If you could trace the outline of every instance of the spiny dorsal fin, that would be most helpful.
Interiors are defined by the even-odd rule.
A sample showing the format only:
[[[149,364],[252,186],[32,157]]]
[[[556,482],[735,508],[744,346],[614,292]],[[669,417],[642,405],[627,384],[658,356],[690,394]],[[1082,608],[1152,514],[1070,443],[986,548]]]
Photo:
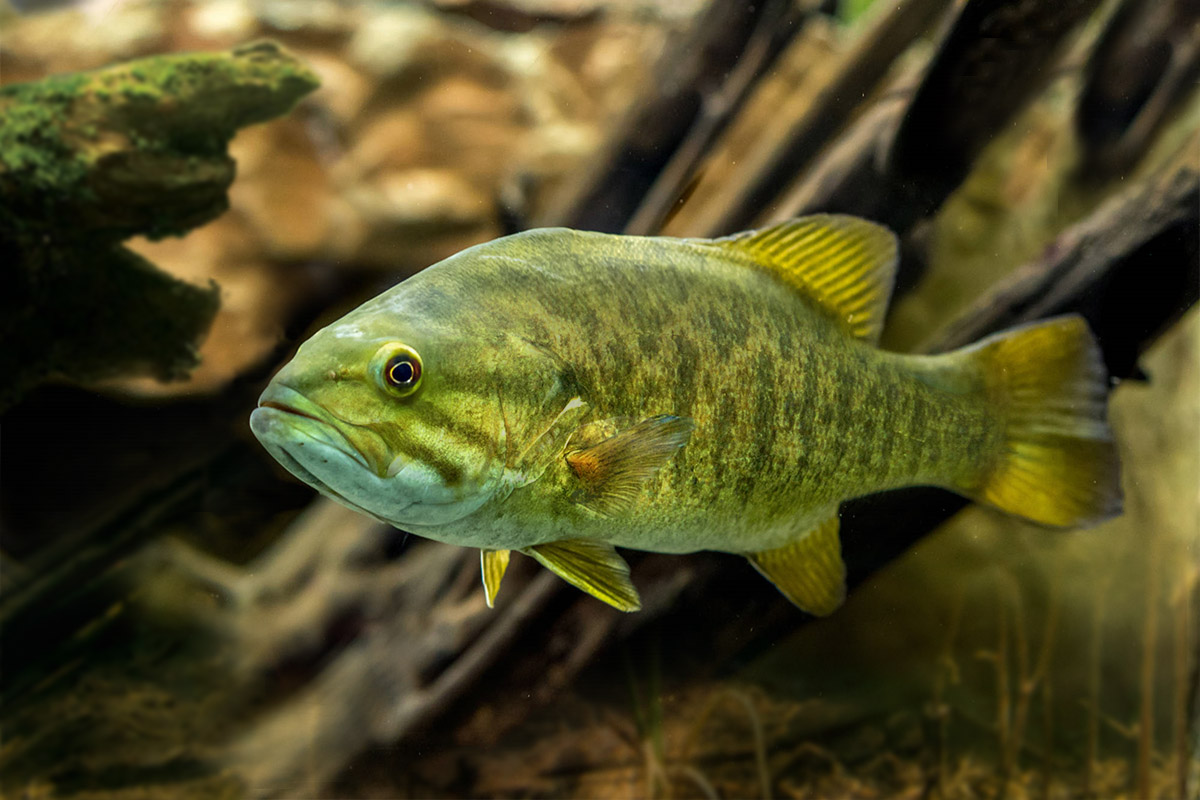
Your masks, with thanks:
[[[736,251],[752,259],[825,309],[853,336],[874,343],[878,341],[893,285],[898,250],[896,238],[886,227],[856,217],[841,215],[814,215],[796,219],[767,228],[713,240],[713,244]]]
[[[552,572],[574,586],[621,611],[629,612],[640,609],[640,597],[629,579],[629,567],[612,546],[604,543],[584,540],[572,540],[533,546],[522,551],[531,556]]]
[[[582,484],[576,501],[595,512],[607,516],[629,508],[636,500],[644,484],[688,441],[693,425],[690,419],[665,415],[646,419],[590,446],[577,450],[568,442],[566,460]]]
[[[492,608],[499,590],[501,582],[510,560],[510,550],[492,550],[482,549],[481,554],[481,569],[482,579],[485,590],[485,599],[488,607]]]
[[[803,610],[818,616],[826,616],[838,608],[845,598],[845,567],[840,554],[839,521],[836,511],[829,518],[784,547],[747,555],[750,562],[792,602]]]

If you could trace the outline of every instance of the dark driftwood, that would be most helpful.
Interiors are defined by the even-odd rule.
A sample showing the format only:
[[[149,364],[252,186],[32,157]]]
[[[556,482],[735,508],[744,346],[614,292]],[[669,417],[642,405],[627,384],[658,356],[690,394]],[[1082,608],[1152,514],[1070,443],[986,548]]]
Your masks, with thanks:
[[[889,191],[900,194],[892,207],[886,207],[880,219],[898,230],[908,230],[916,220],[933,212],[964,179],[978,153],[1049,81],[1066,37],[1099,5],[1099,0],[1061,0],[1052,4],[1036,0],[971,0],[964,5],[940,45],[895,136],[887,157]]]
[[[959,347],[1015,325],[1063,313],[1079,313],[1085,317],[1101,343],[1111,374],[1118,379],[1138,376],[1136,358],[1167,327],[1200,300],[1200,175],[1197,168],[1200,140],[1194,137],[1173,165],[1154,178],[1114,198],[1056,238],[1041,257],[1014,273],[922,345],[921,352],[935,353]],[[755,631],[727,636],[732,645],[724,653],[712,652],[715,663],[729,659],[756,642],[776,640],[781,631],[804,622],[769,586],[731,557],[703,554],[688,558],[689,578],[681,590],[694,600],[669,614],[666,624],[685,625],[700,617],[717,629],[739,630],[747,619],[755,620]],[[919,539],[968,504],[965,499],[945,491],[921,488],[895,491],[848,502],[841,509],[842,544],[852,587],[897,557]],[[680,557],[651,555],[641,559],[634,568],[635,580],[643,569],[651,571],[638,585],[644,591],[649,574],[671,575],[670,559],[678,570]],[[729,609],[728,597],[738,596],[739,610]],[[630,617],[627,625],[636,627],[642,621]]]
[[[646,96],[639,100],[581,180],[567,188],[567,195],[557,198],[548,217],[536,221],[537,225],[560,225],[591,230],[620,233],[705,108],[716,103],[729,72],[737,65],[757,32],[776,30],[786,35],[796,27],[787,2],[744,3],[739,0],[715,0],[686,35],[674,44],[656,68],[656,79]],[[767,51],[778,51],[778,45],[770,45]]]
[[[987,335],[1026,322],[1066,313],[1082,314],[1101,344],[1111,374],[1117,379],[1137,376],[1137,358],[1156,337],[1200,299],[1200,277],[1195,266],[1200,262],[1200,174],[1192,164],[1169,169],[1156,178],[1115,198],[1057,237],[1040,258],[1017,271],[922,345],[921,352],[935,353],[961,347]],[[858,580],[897,555],[967,502],[945,492],[924,489],[897,492],[847,504],[843,510],[844,545],[853,580]],[[885,527],[890,533],[884,540],[870,534]],[[1193,139],[1188,151],[1195,153],[1200,140]]]
[[[843,128],[861,106],[864,98],[873,92],[899,55],[937,19],[947,5],[946,0],[907,0],[897,5],[867,30],[845,58],[836,78],[823,89],[809,110],[795,121],[790,132],[775,151],[763,154],[754,164],[747,165],[745,180],[717,198],[693,224],[692,236],[717,236],[751,227],[769,211],[781,192],[804,170],[832,137]]]
[[[797,6],[789,12],[768,13],[760,20],[743,53],[718,90],[702,98],[701,109],[693,125],[646,193],[624,230],[626,234],[645,235],[657,233],[694,178],[698,168],[717,140],[751,95],[753,89],[803,24],[810,12]]]
[[[1021,269],[979,299],[956,320],[931,337],[921,348],[931,353],[966,345],[984,333],[1067,312],[1083,313],[1102,344],[1110,372],[1119,378],[1134,375],[1136,359],[1145,345],[1197,299],[1197,232],[1200,227],[1200,176],[1196,162],[1200,152],[1200,139],[1193,138],[1184,149],[1183,165],[1168,170],[1155,179],[1111,199],[1086,219],[1061,234],[1038,260]]]
[[[1076,130],[1084,145],[1090,170],[1112,173],[1131,167],[1177,102],[1193,87],[1200,69],[1200,38],[1195,31],[1200,19],[1200,4],[1183,0],[1125,0],[1109,20],[1087,64],[1085,84],[1076,117]]]
[[[1035,0],[971,0],[962,6],[908,102],[886,95],[838,140],[808,174],[793,176],[794,186],[768,216],[777,220],[815,211],[852,213],[877,220],[904,234],[917,222],[933,213],[961,182],[975,156],[1044,85],[1054,72],[1055,61],[1067,36],[1097,6],[1097,0],[1074,0],[1062,3],[1042,3]]]

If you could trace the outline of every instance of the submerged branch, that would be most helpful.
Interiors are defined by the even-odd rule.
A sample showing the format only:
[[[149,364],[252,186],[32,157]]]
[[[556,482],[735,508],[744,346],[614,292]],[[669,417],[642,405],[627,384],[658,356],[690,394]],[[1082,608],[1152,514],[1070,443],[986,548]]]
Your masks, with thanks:
[[[978,299],[955,320],[924,342],[921,351],[939,352],[964,346],[987,334],[1033,320],[1070,312],[1083,314],[1100,341],[1111,373],[1120,378],[1136,374],[1136,358],[1159,332],[1176,320],[1197,300],[1200,284],[1196,269],[1200,197],[1200,174],[1195,165],[1195,154],[1200,151],[1200,138],[1192,137],[1176,162],[1156,177],[1117,196],[1056,238],[1037,260],[1020,269]]]
[[[550,217],[538,221],[537,225],[561,225],[590,230],[618,232],[624,228],[677,150],[686,142],[695,124],[703,127],[716,121],[705,116],[719,105],[729,83],[728,73],[740,63],[747,49],[771,33],[778,39],[764,43],[763,61],[767,62],[800,24],[785,2],[744,3],[739,0],[715,0],[685,36],[662,58],[647,94],[637,101],[588,172],[559,198]],[[756,70],[743,78],[751,82],[762,74]],[[701,136],[703,145],[711,142],[712,136]]]
[[[803,115],[795,120],[790,131],[770,152],[761,154],[755,163],[746,166],[747,178],[739,184],[729,187],[730,191],[715,198],[692,223],[691,235],[718,236],[750,227],[763,218],[795,176],[803,174],[828,141],[847,125],[866,97],[872,93],[896,60],[942,13],[947,4],[944,0],[905,0],[877,21],[843,58],[836,74]]]

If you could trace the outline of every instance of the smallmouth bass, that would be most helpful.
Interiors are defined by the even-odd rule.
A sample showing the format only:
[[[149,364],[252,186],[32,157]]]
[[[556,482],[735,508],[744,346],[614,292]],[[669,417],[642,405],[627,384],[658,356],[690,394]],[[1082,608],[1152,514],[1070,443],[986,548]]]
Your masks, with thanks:
[[[669,553],[711,550],[742,554],[800,608],[815,614],[830,614],[844,600],[845,571],[838,538],[838,509],[842,500],[909,485],[936,485],[1051,527],[1092,525],[1121,511],[1117,455],[1106,420],[1107,377],[1097,345],[1082,318],[1068,315],[1015,329],[941,356],[911,356],[876,349],[897,260],[896,238],[884,227],[850,216],[820,215],[714,240],[619,236],[560,229],[532,230],[469,248],[405,280],[313,335],[268,384],[249,423],[267,450],[297,477],[338,502],[417,535],[480,550],[486,601],[493,602],[513,549],[527,554],[577,587],[624,611],[640,607],[627,567],[613,546]]]

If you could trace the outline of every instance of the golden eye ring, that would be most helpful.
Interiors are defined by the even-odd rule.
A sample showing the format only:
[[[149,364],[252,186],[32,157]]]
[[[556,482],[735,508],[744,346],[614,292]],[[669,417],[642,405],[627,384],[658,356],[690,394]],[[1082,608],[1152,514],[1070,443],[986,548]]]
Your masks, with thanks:
[[[407,397],[416,392],[421,382],[423,374],[423,365],[419,354],[412,348],[400,343],[390,343],[380,348],[372,360],[372,371],[378,384],[390,394],[400,397]]]

